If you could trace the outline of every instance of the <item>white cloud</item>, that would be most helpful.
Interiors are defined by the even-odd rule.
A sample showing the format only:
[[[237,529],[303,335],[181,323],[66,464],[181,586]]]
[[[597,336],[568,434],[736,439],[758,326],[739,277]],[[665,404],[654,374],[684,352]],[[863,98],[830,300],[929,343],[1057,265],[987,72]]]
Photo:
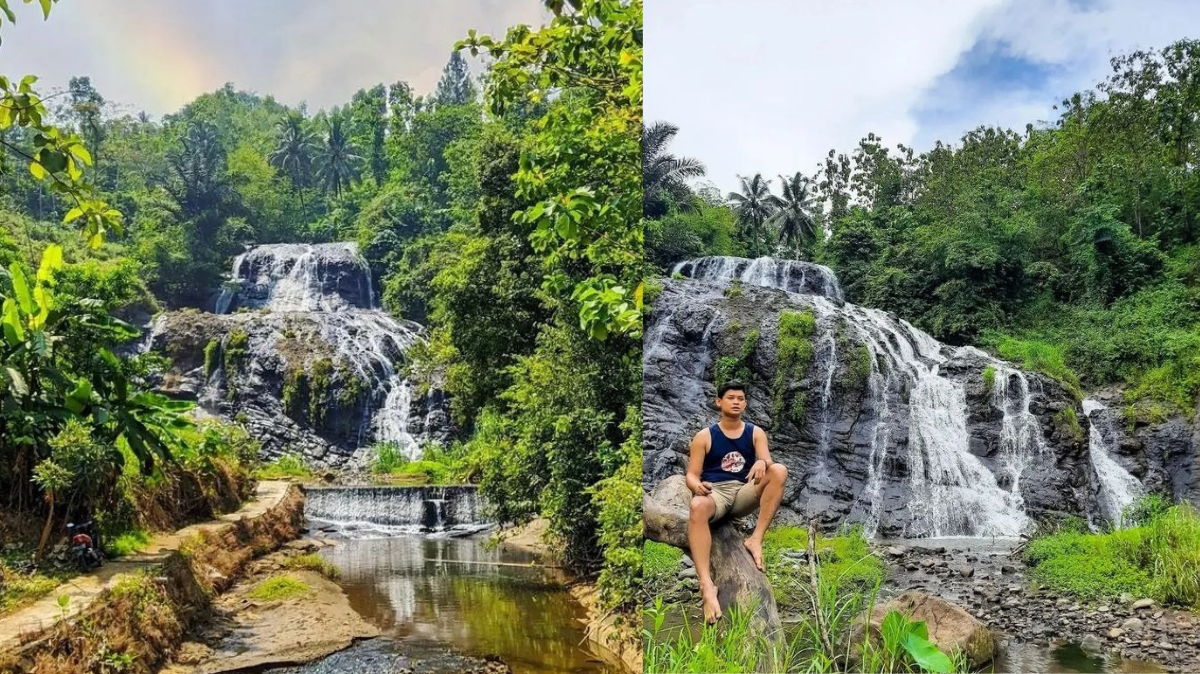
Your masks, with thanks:
[[[955,142],[965,131],[985,123],[1023,130],[1026,123],[1055,118],[1052,106],[1070,93],[1089,88],[1109,73],[1109,57],[1138,48],[1156,49],[1200,31],[1200,5],[1186,0],[1129,0],[1086,3],[1055,0],[860,2],[816,2],[704,0],[650,0],[646,9],[646,119],[670,121],[682,127],[671,150],[706,162],[710,178],[726,191],[736,186],[735,174],[811,172],[828,150],[850,151],[868,131],[881,135],[889,146],[902,142],[926,149],[935,138]],[[962,57],[979,42],[995,43],[1006,55],[1054,68],[1048,77],[992,91],[950,75]]]

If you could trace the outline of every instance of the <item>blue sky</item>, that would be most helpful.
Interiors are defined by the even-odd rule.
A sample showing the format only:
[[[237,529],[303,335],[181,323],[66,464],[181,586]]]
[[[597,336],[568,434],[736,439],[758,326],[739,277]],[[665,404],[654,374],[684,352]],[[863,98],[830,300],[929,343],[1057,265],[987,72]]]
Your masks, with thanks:
[[[313,110],[343,103],[359,88],[407,80],[420,95],[433,90],[456,41],[464,38],[471,28],[500,37],[513,24],[542,25],[546,18],[540,0],[240,0],[66,0],[55,5],[48,21],[43,21],[36,3],[11,2],[19,23],[1,27],[0,71],[11,78],[37,73],[42,94],[66,85],[71,76],[89,75],[100,93],[129,112],[146,111],[155,116],[174,111],[199,94],[232,82],[239,88],[272,95],[288,105],[306,101]],[[479,70],[479,60],[467,58]]]
[[[651,0],[646,7],[646,120],[667,120],[681,127],[671,151],[701,159],[709,169],[708,179],[725,192],[737,186],[736,175],[762,172],[778,190],[778,174],[811,173],[830,148],[848,153],[868,131],[881,135],[889,147],[901,142],[925,151],[937,140],[954,143],[967,131],[981,125],[999,125],[1023,131],[1026,124],[1055,119],[1054,105],[1075,92],[1089,88],[1108,74],[1110,57],[1140,48],[1156,49],[1186,37],[1200,38],[1200,2],[1169,0],[860,0],[841,2],[807,0]]]

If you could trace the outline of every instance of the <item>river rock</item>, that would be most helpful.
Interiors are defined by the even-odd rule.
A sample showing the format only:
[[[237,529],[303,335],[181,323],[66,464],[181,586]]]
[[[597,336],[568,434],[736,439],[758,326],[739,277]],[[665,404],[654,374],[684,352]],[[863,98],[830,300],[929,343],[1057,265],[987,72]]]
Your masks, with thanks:
[[[962,565],[956,569],[961,576],[965,578],[971,578],[974,574],[974,567],[967,565]]]
[[[996,648],[992,635],[985,625],[955,604],[919,591],[907,591],[884,604],[876,607],[872,613],[865,612],[856,619],[848,637],[848,644],[861,644],[867,631],[876,643],[880,638],[880,627],[885,616],[894,609],[912,620],[926,622],[930,641],[944,652],[949,653],[961,649],[972,667],[979,667],[991,661],[994,656]],[[861,658],[861,654],[857,648],[852,648],[853,658]]]
[[[1101,653],[1103,650],[1103,645],[1099,637],[1094,634],[1086,634],[1080,641],[1079,645],[1082,650],[1087,653]]]
[[[1154,607],[1154,599],[1144,598],[1136,601],[1131,605],[1131,608],[1138,610],[1148,609]]]
[[[1016,567],[1009,565],[1001,565],[1001,574],[1008,575],[1015,574],[1017,571]]]
[[[905,547],[899,546],[890,546],[885,549],[886,554],[891,557],[895,558],[899,558],[904,556],[907,551]]]
[[[1120,628],[1111,628],[1108,633],[1108,637],[1111,639],[1116,639],[1120,637],[1124,634],[1124,630]]]
[[[678,577],[682,579],[693,578],[697,578],[697,572],[693,565],[693,567],[686,567],[679,572]]]
[[[1130,618],[1122,622],[1121,628],[1126,631],[1134,631],[1142,629],[1144,625],[1143,621],[1138,618]]]

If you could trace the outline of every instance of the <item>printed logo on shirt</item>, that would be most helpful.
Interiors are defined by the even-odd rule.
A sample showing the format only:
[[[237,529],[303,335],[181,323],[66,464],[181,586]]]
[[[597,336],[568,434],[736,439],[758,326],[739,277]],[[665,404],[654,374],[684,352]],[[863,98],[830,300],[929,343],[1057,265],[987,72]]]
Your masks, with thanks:
[[[730,452],[723,457],[721,464],[722,470],[732,473],[737,473],[743,470],[745,463],[745,457],[739,452]]]

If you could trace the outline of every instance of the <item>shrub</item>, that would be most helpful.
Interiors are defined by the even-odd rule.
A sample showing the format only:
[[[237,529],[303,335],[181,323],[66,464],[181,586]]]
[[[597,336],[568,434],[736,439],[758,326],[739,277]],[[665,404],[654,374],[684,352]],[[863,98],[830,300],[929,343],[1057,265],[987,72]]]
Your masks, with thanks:
[[[290,478],[309,479],[314,476],[301,455],[293,453],[286,453],[275,460],[262,466],[256,473],[256,478],[269,480]]]
[[[643,587],[646,595],[650,597],[661,597],[672,589],[683,553],[679,548],[652,541],[645,541],[643,547]]]

